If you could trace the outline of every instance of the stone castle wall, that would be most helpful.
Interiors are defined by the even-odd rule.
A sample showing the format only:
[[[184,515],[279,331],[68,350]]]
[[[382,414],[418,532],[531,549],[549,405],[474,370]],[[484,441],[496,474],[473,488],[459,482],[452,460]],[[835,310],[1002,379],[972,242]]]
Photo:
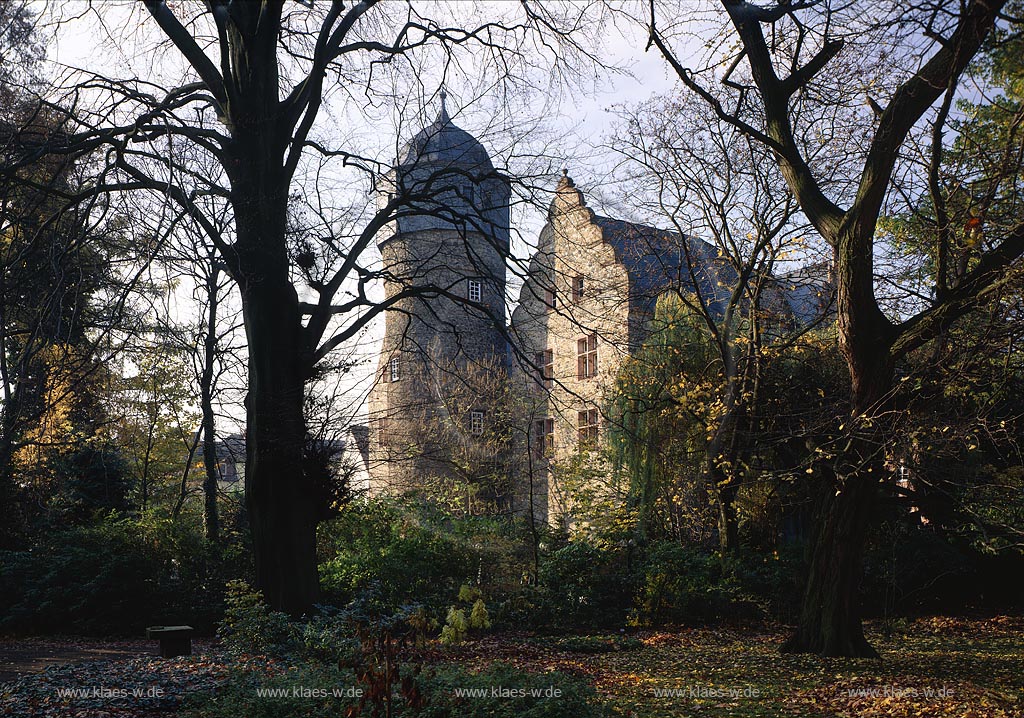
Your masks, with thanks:
[[[578,451],[580,443],[579,411],[598,410],[600,433],[605,432],[604,399],[612,391],[621,362],[634,348],[640,333],[638,312],[632,299],[631,278],[578,191],[566,177],[556,191],[549,219],[512,319],[512,333],[522,353],[517,366],[520,379],[539,400],[534,422],[553,420],[553,449],[547,453],[539,468],[544,469],[552,462],[563,461]],[[545,470],[545,519],[553,523],[562,522],[571,509],[566,495],[550,473]],[[579,341],[596,339],[597,375],[580,377]],[[537,365],[539,353],[551,351],[553,373],[547,382],[540,381]],[[575,290],[575,283],[582,278],[582,297]],[[555,306],[549,306],[553,289]],[[534,444],[540,437],[534,431]]]

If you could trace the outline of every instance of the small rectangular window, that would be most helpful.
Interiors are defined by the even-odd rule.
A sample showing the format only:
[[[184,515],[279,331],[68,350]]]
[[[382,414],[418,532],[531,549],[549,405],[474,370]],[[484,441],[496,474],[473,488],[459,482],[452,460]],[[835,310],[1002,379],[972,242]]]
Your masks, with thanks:
[[[578,357],[578,379],[585,379],[597,376],[597,334],[592,334],[588,336],[579,339],[577,343]]]
[[[554,449],[554,418],[545,418],[534,421],[533,453],[535,458],[541,459],[551,455]]]
[[[541,352],[536,352],[534,356],[534,362],[537,368],[538,374],[538,383],[545,388],[551,388],[553,380],[553,350],[547,349]]]
[[[470,430],[473,435],[479,435],[483,434],[484,428],[484,411],[471,411]]]
[[[467,293],[469,301],[474,302],[480,302],[482,298],[482,285],[480,280],[468,280],[468,291]]]
[[[556,308],[556,294],[553,288],[545,288],[544,293],[544,303],[546,311],[554,311]]]
[[[584,284],[585,280],[583,276],[576,276],[573,281],[572,290],[572,297],[574,302],[578,302],[582,300],[584,296]]]
[[[383,446],[389,442],[389,423],[387,418],[380,418],[377,420],[378,424],[378,443]]]
[[[399,381],[400,377],[400,366],[398,358],[393,358],[389,360],[388,367],[388,381],[393,382]]]
[[[581,448],[593,447],[597,442],[599,435],[599,414],[597,409],[588,409],[578,410],[578,441]]]

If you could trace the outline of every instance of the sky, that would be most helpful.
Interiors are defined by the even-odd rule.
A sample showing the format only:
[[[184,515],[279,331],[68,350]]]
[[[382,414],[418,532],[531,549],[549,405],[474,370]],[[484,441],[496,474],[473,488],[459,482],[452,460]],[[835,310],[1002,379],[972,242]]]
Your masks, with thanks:
[[[521,112],[523,123],[535,121],[531,115],[542,114],[545,137],[556,137],[556,153],[564,154],[564,161],[578,185],[585,190],[606,175],[615,158],[600,147],[615,124],[614,106],[643,102],[676,86],[664,62],[654,52],[644,52],[643,32],[620,22],[607,22],[600,28],[602,60],[621,71],[598,71],[570,92],[530,95],[520,108],[496,107],[489,97],[479,95],[479,78],[455,71],[448,78],[449,103],[458,124],[476,134],[496,154],[502,153],[501,123],[495,133],[493,116],[505,112],[504,122],[517,122],[515,111]],[[51,66],[55,74],[73,68],[120,77],[180,76],[182,67],[173,53],[154,63],[152,54],[136,51],[154,37],[152,25],[136,4],[110,0],[92,0],[99,13],[92,13],[86,0],[39,3],[40,10],[55,13],[65,22],[47,26]],[[378,143],[378,156],[387,157],[419,128],[397,120],[378,122],[350,112],[335,102],[337,95],[328,94],[323,116],[346,126],[347,131],[369,144]],[[383,324],[379,322],[349,349],[357,360],[371,360],[342,379],[343,389],[356,400],[367,392]],[[513,214],[513,224],[519,234],[513,248],[514,256],[526,257],[544,221],[543,207],[525,205]],[[425,95],[408,98],[411,105],[423,105],[421,116],[436,115],[436,87],[429,87],[429,76],[438,69],[426,66]],[[467,107],[459,107],[460,98],[479,96]],[[499,0],[491,4],[499,10],[507,10]],[[518,295],[518,287],[512,286],[510,301]],[[477,9],[486,13],[486,4]]]

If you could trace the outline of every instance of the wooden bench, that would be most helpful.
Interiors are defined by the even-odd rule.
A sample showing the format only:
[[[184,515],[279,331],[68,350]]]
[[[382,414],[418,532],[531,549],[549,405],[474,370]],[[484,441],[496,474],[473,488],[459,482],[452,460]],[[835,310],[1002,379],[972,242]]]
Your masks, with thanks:
[[[192,651],[191,644],[191,636],[194,629],[190,626],[152,626],[146,628],[146,635],[148,639],[159,638],[160,646],[160,655],[165,658],[169,658],[184,655],[191,655]]]

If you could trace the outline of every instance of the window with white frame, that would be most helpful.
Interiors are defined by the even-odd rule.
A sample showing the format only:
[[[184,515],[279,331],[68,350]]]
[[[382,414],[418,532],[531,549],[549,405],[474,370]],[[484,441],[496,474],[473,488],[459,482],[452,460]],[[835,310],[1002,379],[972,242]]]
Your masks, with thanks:
[[[484,418],[485,412],[481,410],[471,411],[470,422],[470,432],[474,435],[479,435],[483,434],[484,428]]]
[[[595,408],[588,408],[578,411],[578,440],[581,448],[593,447],[597,442],[599,435],[599,411]]]
[[[577,343],[578,353],[578,379],[585,379],[597,376],[597,334],[592,334],[579,339]]]
[[[573,280],[572,287],[572,298],[574,302],[580,302],[584,297],[585,278],[581,275],[577,275]]]
[[[387,376],[387,381],[394,382],[399,381],[401,375],[400,370],[400,363],[398,358],[391,358],[388,363]]]
[[[545,310],[549,312],[554,311],[556,308],[557,299],[556,294],[553,288],[544,288],[544,300]]]
[[[553,350],[549,349],[545,349],[544,351],[535,353],[534,358],[534,362],[538,371],[538,383],[545,388],[551,388],[553,379]]]
[[[468,282],[468,288],[467,295],[470,302],[480,302],[482,298],[482,284],[480,280],[469,279]]]
[[[554,449],[554,419],[549,417],[534,421],[534,432],[532,448],[534,453],[534,457],[538,459],[542,459],[552,454]]]

